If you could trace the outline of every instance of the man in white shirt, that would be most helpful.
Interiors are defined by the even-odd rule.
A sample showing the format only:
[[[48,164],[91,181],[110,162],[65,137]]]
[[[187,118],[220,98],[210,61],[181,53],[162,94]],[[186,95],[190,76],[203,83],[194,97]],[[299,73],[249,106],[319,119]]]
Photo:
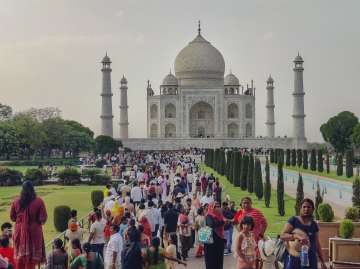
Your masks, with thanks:
[[[110,230],[111,236],[106,248],[104,260],[104,263],[105,269],[120,269],[121,267],[121,253],[123,249],[123,241],[121,236],[119,232],[119,226],[113,224],[110,226]]]
[[[208,205],[214,202],[213,196],[212,196],[210,191],[208,191],[205,196],[202,197],[200,201],[201,205],[204,206],[205,204],[209,204]]]
[[[97,252],[98,253],[103,257],[103,251],[105,243],[104,232],[105,227],[106,225],[106,221],[102,218],[102,214],[100,210],[95,211],[96,221],[91,225],[90,230],[90,235],[88,241],[91,245],[91,248],[93,252]]]
[[[159,228],[161,215],[157,208],[156,208],[154,203],[151,199],[148,203],[148,208],[146,211],[145,215],[149,222],[151,226],[152,236],[155,237],[157,236],[157,232]]]
[[[134,182],[133,188],[131,190],[130,196],[133,201],[136,204],[134,205],[138,205],[143,197],[142,191],[140,187],[138,186],[137,182]]]

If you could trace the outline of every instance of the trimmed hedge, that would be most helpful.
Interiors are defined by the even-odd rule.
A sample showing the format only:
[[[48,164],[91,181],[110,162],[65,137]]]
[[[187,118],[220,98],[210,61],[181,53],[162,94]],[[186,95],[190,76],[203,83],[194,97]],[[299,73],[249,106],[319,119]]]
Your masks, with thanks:
[[[75,168],[66,168],[58,172],[59,182],[59,184],[66,185],[73,185],[81,183],[80,176],[81,178],[81,175],[79,171]]]
[[[334,213],[332,207],[327,203],[321,203],[318,207],[317,211],[318,211],[319,216],[319,220],[323,222],[332,222],[334,219]]]
[[[16,170],[7,168],[8,167],[1,167],[0,165],[0,186],[12,186],[21,185],[22,181],[22,173]]]
[[[79,159],[66,159],[58,158],[54,158],[52,159],[30,160],[23,160],[5,161],[1,162],[1,165],[8,166],[37,166],[54,165],[58,166],[67,165],[76,165],[80,164],[80,163]]]
[[[31,169],[27,169],[25,173],[24,180],[28,180],[32,182],[34,186],[38,186],[43,184],[44,181],[48,179],[48,173],[45,169],[37,168],[29,168]]]
[[[93,207],[96,208],[102,203],[104,199],[104,195],[103,191],[97,190],[95,190],[91,192],[91,199]]]
[[[344,219],[340,224],[339,231],[340,236],[343,238],[348,239],[352,237],[354,233],[355,227],[355,226],[352,221],[353,220],[348,219]]]
[[[58,206],[54,208],[54,225],[57,231],[60,232],[64,232],[68,227],[68,222],[71,216],[70,215],[71,210],[69,206],[61,205],[63,206]]]

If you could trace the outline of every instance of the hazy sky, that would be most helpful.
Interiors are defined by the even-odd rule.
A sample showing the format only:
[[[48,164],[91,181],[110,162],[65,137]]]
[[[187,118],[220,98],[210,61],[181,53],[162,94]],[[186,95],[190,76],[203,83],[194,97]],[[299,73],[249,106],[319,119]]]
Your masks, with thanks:
[[[299,51],[304,59],[305,110],[306,116],[306,135],[310,141],[322,141],[319,126],[331,116],[343,110],[350,110],[360,117],[360,86],[360,19],[359,15],[360,1],[319,1],[251,0],[247,1],[145,0],[0,0],[0,102],[10,105],[17,111],[35,107],[55,106],[63,110],[63,117],[78,120],[99,134],[100,126],[101,59],[107,51],[113,63],[112,79],[114,124],[115,136],[119,134],[119,81],[124,73],[128,80],[129,130],[130,137],[146,137],[146,82],[149,78],[157,94],[162,80],[173,66],[177,53],[196,36],[197,20],[202,20],[202,35],[221,51],[225,59],[227,74],[230,68],[244,85],[254,79],[256,89],[256,135],[265,135],[266,79],[270,73],[275,81],[275,106],[276,135],[292,135],[292,119],[293,60]]]

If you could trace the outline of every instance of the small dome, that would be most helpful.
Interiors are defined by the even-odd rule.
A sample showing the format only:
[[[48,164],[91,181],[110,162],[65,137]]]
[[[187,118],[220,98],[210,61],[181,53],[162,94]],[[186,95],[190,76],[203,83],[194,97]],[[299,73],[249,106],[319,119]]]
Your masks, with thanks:
[[[224,85],[235,86],[239,86],[240,84],[238,78],[233,74],[231,73],[227,75],[224,80]]]
[[[176,86],[178,85],[178,81],[176,77],[170,72],[163,80],[162,85],[171,86]]]
[[[304,62],[302,57],[298,54],[295,59],[294,62],[296,62],[300,63]]]
[[[271,78],[271,74],[267,80],[268,85],[269,83],[273,83],[274,81],[272,77]]]
[[[111,63],[111,61],[107,54],[107,52],[102,61],[102,63]]]
[[[120,82],[122,84],[127,84],[127,80],[124,76],[124,74]]]

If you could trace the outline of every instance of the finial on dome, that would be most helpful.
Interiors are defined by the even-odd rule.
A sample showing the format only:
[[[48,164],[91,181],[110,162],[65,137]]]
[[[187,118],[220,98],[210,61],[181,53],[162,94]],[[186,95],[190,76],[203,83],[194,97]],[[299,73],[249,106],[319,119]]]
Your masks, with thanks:
[[[201,35],[201,23],[199,19],[198,24],[198,35]]]

